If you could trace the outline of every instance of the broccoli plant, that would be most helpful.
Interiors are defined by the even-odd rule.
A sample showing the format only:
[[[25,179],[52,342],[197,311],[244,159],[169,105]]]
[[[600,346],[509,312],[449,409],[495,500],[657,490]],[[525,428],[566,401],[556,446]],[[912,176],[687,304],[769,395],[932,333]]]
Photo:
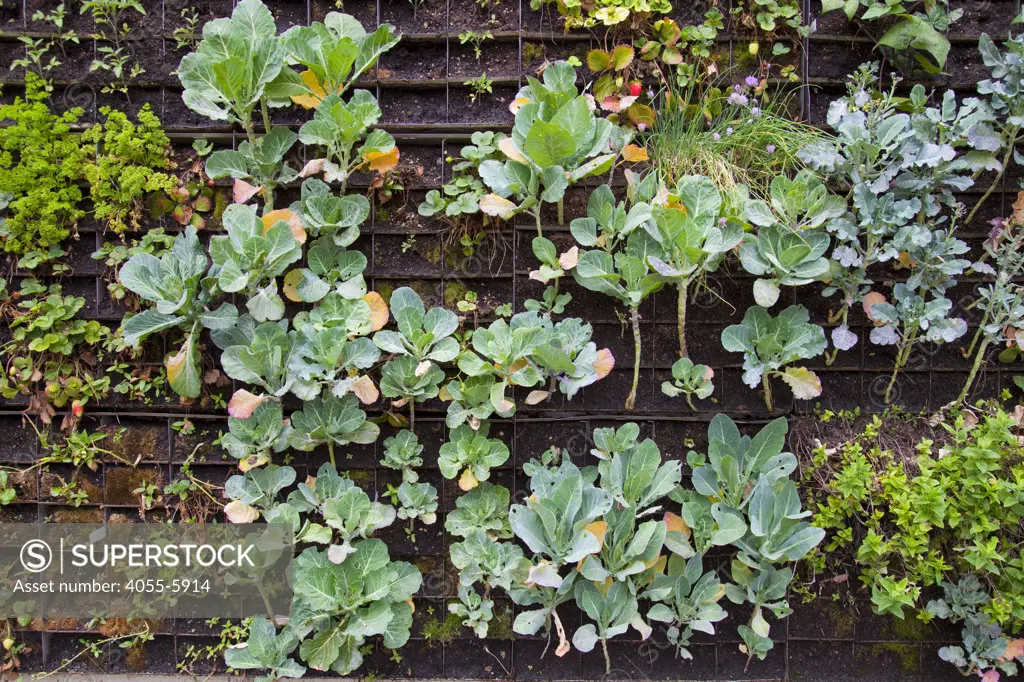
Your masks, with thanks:
[[[215,279],[220,290],[229,293],[241,293],[249,297],[246,306],[255,321],[280,320],[284,314],[284,303],[279,294],[276,277],[284,273],[287,266],[301,258],[305,234],[300,226],[290,225],[286,216],[267,214],[261,219],[257,216],[255,208],[241,204],[232,204],[224,212],[223,220],[227,235],[211,237],[210,252],[213,262],[209,276]]]
[[[290,210],[301,217],[301,223],[312,237],[330,237],[338,247],[347,247],[356,241],[360,233],[359,227],[369,217],[370,211],[369,201],[363,195],[335,195],[329,185],[316,178],[309,178],[302,183],[299,201],[295,202],[290,206]]]
[[[680,358],[671,367],[672,380],[663,382],[661,387],[664,394],[673,397],[685,395],[688,404],[692,410],[696,410],[692,400],[695,395],[698,399],[705,399],[711,396],[714,390],[713,378],[715,373],[712,368],[705,365],[695,364],[688,358]]]
[[[648,260],[655,272],[666,282],[677,289],[677,332],[680,358],[688,355],[685,332],[688,298],[691,285],[701,283],[706,273],[716,271],[727,253],[740,244],[743,238],[742,228],[737,221],[721,216],[723,205],[721,194],[710,179],[700,176],[683,176],[669,193],[665,204],[652,206],[651,220],[645,223],[645,228],[659,245],[661,252],[649,255]],[[641,196],[651,196],[653,173],[633,190]]]
[[[339,398],[335,396],[324,397],[304,403],[304,409],[291,414],[292,429],[289,439],[290,445],[297,450],[312,451],[318,446],[327,445],[331,464],[335,464],[334,445],[346,445],[351,443],[368,444],[375,442],[379,434],[379,426],[367,419],[366,414],[359,408],[356,395],[347,394]]]
[[[404,481],[398,486],[396,494],[398,503],[397,514],[398,519],[409,519],[411,528],[413,520],[420,519],[425,525],[431,525],[437,521],[438,495],[436,488],[428,483],[415,483]]]
[[[209,119],[242,125],[252,143],[255,139],[253,113],[258,105],[261,109],[266,130],[270,131],[268,104],[268,87],[281,73],[285,65],[286,49],[277,35],[277,27],[272,13],[258,0],[243,0],[236,5],[230,18],[219,18],[204,24],[203,37],[193,52],[182,58],[177,73],[184,89],[183,100],[190,109]]]
[[[621,149],[623,136],[611,122],[593,114],[591,101],[576,89],[576,70],[566,62],[559,61],[547,66],[540,81],[531,77],[514,100],[515,120],[512,135],[500,141],[499,146],[505,157],[504,161],[489,159],[479,164],[480,177],[492,192],[480,199],[479,206],[485,214],[506,219],[521,213],[528,213],[534,216],[539,236],[541,232],[541,208],[544,203],[558,204],[559,223],[563,223],[562,210],[564,194],[568,186],[585,178],[607,172],[612,166],[617,155],[613,145]]]
[[[499,439],[488,437],[490,426],[489,422],[483,422],[477,430],[465,425],[452,429],[448,441],[439,448],[438,465],[443,476],[448,479],[454,479],[457,475],[460,489],[469,491],[477,487],[481,481],[486,481],[490,475],[490,470],[505,463],[509,456],[508,447]]]
[[[686,530],[675,537],[682,542],[680,556],[686,558],[695,552],[701,556],[711,547],[731,546],[736,553],[731,565],[732,584],[725,584],[725,595],[735,604],[751,603],[754,609],[748,623],[739,627],[743,653],[763,660],[773,645],[764,611],[769,610],[781,619],[791,612],[785,595],[794,574],[792,564],[805,556],[821,542],[825,532],[802,520],[811,514],[802,508],[796,487],[789,476],[797,467],[796,456],[784,451],[787,423],[782,417],[765,426],[753,437],[743,436],[731,418],[718,414],[708,427],[708,456],[691,450],[686,460],[694,472],[691,479],[694,490],[678,488],[670,496],[682,505],[680,529]],[[688,546],[691,538],[696,548]]]
[[[159,258],[147,253],[133,255],[121,268],[118,277],[123,286],[154,306],[123,320],[122,329],[126,343],[134,347],[153,334],[165,330],[175,328],[185,332],[185,340],[176,352],[167,355],[165,362],[169,384],[174,391],[185,398],[198,398],[201,390],[201,375],[199,357],[199,334],[201,329],[222,330],[234,327],[238,317],[237,309],[229,302],[211,310],[211,304],[220,291],[213,277],[206,277],[208,260],[194,227],[189,226],[184,233],[177,236],[172,247]]]
[[[687,648],[695,630],[711,635],[715,634],[714,624],[725,619],[728,614],[718,603],[726,593],[714,570],[704,572],[701,554],[693,554],[688,560],[672,552],[667,561],[664,573],[654,575],[652,581],[640,592],[641,597],[654,602],[647,614],[649,620],[668,624],[666,634],[669,641],[675,648],[677,656],[692,661],[692,654]]]
[[[282,289],[285,297],[294,302],[316,303],[333,291],[345,299],[358,299],[367,294],[367,288],[363,274],[367,264],[366,257],[361,252],[340,247],[326,235],[312,242],[306,255],[306,267],[293,269],[284,276]]]
[[[452,311],[439,307],[427,311],[419,295],[412,288],[402,287],[393,292],[390,299],[390,309],[399,331],[383,330],[376,332],[372,340],[382,351],[398,356],[410,356],[419,362],[428,361],[439,363],[451,363],[459,355],[460,345],[453,335],[459,326],[458,316]]]
[[[229,177],[234,180],[233,197],[236,202],[245,203],[256,195],[264,200],[264,212],[268,213],[274,210],[274,192],[279,186],[288,184],[298,178],[298,172],[285,162],[285,157],[298,139],[297,135],[286,127],[273,127],[265,135],[251,140],[245,140],[240,143],[237,150],[219,150],[211,153],[206,162],[206,173],[212,180]]]
[[[822,328],[809,322],[809,313],[805,307],[793,304],[774,317],[766,310],[758,305],[747,309],[742,323],[728,327],[722,332],[721,340],[726,351],[744,353],[743,382],[752,388],[756,388],[759,382],[763,388],[765,405],[772,412],[772,394],[770,378],[775,375],[789,385],[796,399],[810,399],[821,394],[821,382],[815,373],[804,367],[788,367],[791,363],[816,357],[824,352],[826,342]]]
[[[393,436],[386,438],[384,442],[384,456],[381,463],[385,467],[401,471],[403,482],[416,483],[420,477],[414,468],[423,466],[421,454],[425,447],[420,444],[416,434],[408,430],[402,430]]]
[[[782,175],[773,179],[770,186],[770,202],[755,200],[749,202],[745,208],[744,217],[757,227],[757,233],[746,238],[739,252],[741,263],[746,271],[760,278],[754,282],[754,297],[757,304],[770,309],[777,301],[780,293],[779,285],[800,286],[823,278],[830,272],[830,264],[825,255],[830,244],[829,236],[823,227],[825,221],[845,215],[846,205],[842,197],[830,194],[825,186],[808,171],[803,170],[792,181]]]
[[[228,417],[229,432],[221,437],[221,444],[233,458],[240,460],[239,467],[243,472],[270,462],[272,454],[282,452],[288,447],[291,427],[288,421],[284,420],[280,403],[273,400],[264,400],[245,418]]]
[[[639,306],[647,297],[663,287],[665,282],[652,267],[651,257],[657,257],[661,246],[640,226],[651,216],[651,207],[643,202],[636,202],[627,210],[628,201],[617,205],[609,187],[603,186],[594,192],[588,204],[588,218],[573,221],[573,235],[581,245],[599,247],[581,252],[572,273],[575,281],[585,288],[602,293],[622,303],[628,308],[633,333],[634,349],[633,382],[625,403],[626,410],[634,410],[641,360],[641,340]]]

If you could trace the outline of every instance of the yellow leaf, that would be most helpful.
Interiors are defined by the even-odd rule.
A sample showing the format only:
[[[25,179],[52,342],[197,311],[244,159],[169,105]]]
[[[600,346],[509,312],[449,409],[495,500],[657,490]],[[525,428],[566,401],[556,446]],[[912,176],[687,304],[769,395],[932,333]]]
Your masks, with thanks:
[[[595,535],[603,546],[608,526],[604,520],[598,520],[585,525],[583,529],[589,531]]]
[[[536,405],[543,401],[548,397],[549,393],[548,391],[538,390],[533,390],[526,396],[525,403],[528,405]]]
[[[452,401],[452,396],[448,390],[447,386],[441,386],[438,395],[438,399],[444,402]]]
[[[252,455],[244,459],[239,462],[239,470],[244,473],[250,470],[258,467],[269,462],[270,459],[268,454]]]
[[[304,244],[306,240],[306,234],[301,222],[301,218],[295,213],[287,209],[278,209],[265,214],[262,218],[264,236],[277,222],[282,221],[287,223],[294,237],[298,243]]]
[[[376,292],[370,291],[361,298],[369,305],[371,312],[371,323],[373,331],[377,331],[383,328],[387,324],[389,317],[389,309],[380,294]]]
[[[288,272],[284,277],[282,291],[287,299],[294,302],[303,302],[297,291],[297,286],[303,281],[303,275],[300,269],[295,269]]]
[[[648,569],[653,569],[653,573],[663,574],[666,568],[668,557],[664,555],[659,554],[653,561],[646,565]]]
[[[233,500],[224,507],[224,511],[226,516],[230,522],[240,524],[251,523],[259,517],[259,511],[253,507],[238,500]]]
[[[363,375],[358,378],[351,386],[351,392],[356,395],[362,404],[366,405],[375,402],[379,397],[379,391],[370,377]]]
[[[459,488],[465,492],[472,490],[477,487],[479,483],[478,480],[472,472],[470,468],[466,468],[460,477],[458,483]]]
[[[317,108],[327,93],[315,74],[310,70],[306,70],[299,75],[301,79],[312,93],[295,96],[290,96],[293,102],[307,109]]]
[[[495,194],[488,194],[481,199],[480,204],[480,210],[487,215],[494,216],[504,219],[511,218],[517,208],[516,204],[509,200],[501,197]]]
[[[622,156],[626,161],[631,163],[647,161],[650,159],[646,149],[637,145],[629,144],[624,147],[622,151]]]
[[[364,161],[368,162],[370,170],[383,174],[394,169],[398,164],[400,153],[399,155],[399,148],[395,147],[387,152],[369,152],[363,155]]]
[[[516,114],[522,106],[531,102],[528,98],[522,97],[518,97],[511,102],[509,106],[510,113]]]
[[[523,163],[527,163],[527,159],[521,155],[516,148],[513,141],[510,137],[505,137],[498,144],[499,149],[511,160]]]
[[[803,367],[788,367],[781,375],[782,380],[789,386],[793,394],[796,399],[807,400],[821,395],[822,391],[822,385],[818,376],[812,371]]]

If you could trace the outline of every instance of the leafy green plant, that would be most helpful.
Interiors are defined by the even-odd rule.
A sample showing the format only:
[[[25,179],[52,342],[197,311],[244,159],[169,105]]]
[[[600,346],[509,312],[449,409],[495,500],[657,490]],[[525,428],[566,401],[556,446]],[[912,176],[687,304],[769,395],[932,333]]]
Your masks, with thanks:
[[[52,87],[47,80],[48,74],[62,64],[68,58],[66,44],[79,44],[80,38],[74,29],[64,29],[67,18],[67,5],[61,1],[51,11],[37,10],[30,16],[35,23],[43,22],[50,25],[54,28],[48,37],[18,36],[18,41],[25,45],[25,56],[11,62],[10,70],[22,68],[27,72],[32,72],[44,81],[46,90],[51,91]]]
[[[256,195],[262,196],[266,214],[274,210],[274,193],[277,187],[292,182],[299,174],[283,160],[298,138],[296,133],[285,127],[268,128],[266,135],[241,141],[237,150],[218,150],[209,155],[206,162],[206,173],[212,179],[230,177],[234,179],[234,197],[236,202],[243,203]]]
[[[289,443],[293,448],[303,451],[311,451],[317,447],[327,445],[331,464],[335,464],[334,445],[346,445],[351,443],[366,444],[375,442],[379,434],[379,426],[368,420],[366,414],[358,406],[356,395],[346,394],[342,397],[328,396],[304,403],[304,410],[293,413],[290,418],[292,430],[289,436]]]
[[[244,0],[235,6],[230,18],[214,19],[203,26],[203,38],[196,46],[194,51],[183,57],[177,71],[184,90],[182,97],[186,105],[198,114],[212,120],[239,124],[245,129],[251,144],[256,139],[252,119],[256,106],[261,107],[266,131],[270,131],[268,104],[268,87],[282,72],[287,51],[279,38],[273,14],[258,0]]]
[[[572,273],[575,281],[585,288],[602,293],[624,304],[628,309],[633,333],[634,347],[633,382],[625,403],[626,410],[634,410],[641,359],[641,343],[639,305],[650,295],[664,286],[664,282],[653,268],[650,257],[659,253],[659,246],[645,230],[638,228],[651,216],[651,207],[643,202],[617,204],[609,187],[605,185],[595,191],[588,203],[588,218],[573,221],[573,235],[582,246],[596,246],[600,247],[581,252]],[[594,215],[603,217],[599,221]]]
[[[636,2],[625,2],[621,0],[598,0],[590,5],[579,0],[570,0],[555,4],[563,18],[566,31],[579,28],[590,28],[598,26],[612,27],[627,21],[636,26],[656,14],[666,14],[672,11],[672,7],[668,0],[640,0]],[[547,5],[552,4],[549,0],[531,0],[530,7],[534,10],[538,10]]]
[[[650,584],[646,586],[640,596],[655,602],[646,616],[650,620],[669,624],[666,633],[669,642],[675,647],[677,656],[692,661],[692,654],[687,648],[694,631],[715,635],[714,624],[725,619],[728,614],[718,603],[725,594],[723,587],[714,571],[704,572],[701,554],[694,554],[688,560],[674,553],[669,556],[664,573],[654,575]]]
[[[850,21],[856,18],[862,23],[891,19],[896,19],[895,23],[886,22],[887,29],[877,40],[877,45],[886,48],[886,52],[904,72],[912,71],[914,61],[930,74],[939,74],[945,66],[950,49],[950,42],[943,34],[949,30],[950,26],[963,16],[964,9],[948,10],[948,0],[921,3],[913,0],[822,0],[822,13],[842,10]],[[912,11],[919,6],[925,11]]]
[[[672,381],[663,382],[661,388],[663,393],[671,397],[685,395],[687,402],[691,409],[696,410],[692,400],[694,396],[702,400],[711,396],[714,390],[714,386],[712,382],[714,375],[713,369],[705,365],[695,364],[688,358],[680,358],[671,367]]]
[[[174,245],[159,258],[147,253],[133,255],[122,267],[118,277],[123,286],[154,306],[124,320],[121,326],[126,344],[134,346],[157,332],[175,328],[185,332],[185,339],[179,349],[165,358],[168,379],[173,390],[185,398],[196,398],[200,396],[201,380],[199,353],[199,333],[201,329],[222,330],[232,327],[237,319],[237,309],[229,302],[211,310],[213,300],[219,292],[212,279],[207,277],[207,257],[194,227],[190,226],[176,238]]]
[[[275,322],[266,322],[257,325],[251,317],[243,315],[236,326],[224,332],[223,336],[214,336],[214,341],[222,349],[221,364],[223,370],[229,377],[261,388],[273,397],[280,398],[294,388],[304,397],[316,397],[314,392],[305,390],[300,376],[289,372],[289,364],[297,352],[299,341],[295,332],[289,333],[282,325]]]
[[[788,427],[785,418],[775,419],[752,437],[741,435],[735,423],[727,416],[718,414],[708,427],[708,456],[692,451],[687,454],[687,462],[693,469],[692,482],[694,490],[679,489],[671,496],[682,505],[682,528],[691,529],[696,553],[702,554],[711,546],[731,546],[735,552],[731,565],[732,583],[725,586],[725,595],[735,604],[753,604],[751,619],[738,629],[744,643],[739,648],[750,657],[763,660],[773,645],[763,611],[767,609],[781,619],[792,612],[785,597],[794,575],[792,564],[811,552],[823,539],[825,532],[802,520],[812,512],[802,509],[796,486],[789,477],[797,465],[796,456],[783,450]],[[676,536],[683,558],[689,558],[688,531]]]
[[[370,207],[368,200],[360,195],[335,195],[328,184],[311,177],[302,183],[300,201],[292,203],[290,210],[301,218],[301,225],[314,237],[330,237],[338,247],[349,247],[360,235],[359,227],[369,217]]]
[[[471,44],[474,54],[476,60],[479,61],[482,56],[482,46],[485,41],[489,40],[493,40],[494,36],[490,31],[477,32],[469,30],[459,34],[459,40],[462,45]]]
[[[992,633],[989,620],[1005,628],[1015,628],[1024,612],[1024,594],[1021,589],[1020,548],[1016,540],[1021,515],[1019,418],[995,404],[982,404],[979,409],[952,413],[930,423],[905,416],[877,415],[857,426],[854,436],[846,442],[825,442],[812,450],[813,465],[804,471],[805,481],[823,475],[814,485],[809,507],[814,511],[814,525],[827,531],[824,552],[815,559],[819,571],[829,569],[836,560],[854,564],[854,576],[870,591],[873,610],[904,619],[909,609],[925,622],[932,617],[966,619],[972,611],[982,618],[958,657],[948,650],[948,659],[967,668],[980,661],[969,654],[979,653],[993,636],[978,638],[982,631]],[[965,590],[971,583],[959,583],[971,574],[979,575],[989,594],[950,594],[939,604],[922,600],[930,589],[955,580]],[[917,442],[890,441],[891,434],[910,425],[919,436]]]
[[[272,454],[282,452],[288,448],[292,428],[289,422],[283,418],[282,409],[279,402],[272,400],[262,401],[250,415],[244,418],[229,417],[228,424],[229,432],[221,437],[220,443],[232,457],[240,460],[240,468],[244,471],[271,462]]]
[[[415,468],[423,466],[423,460],[421,456],[424,448],[413,431],[403,430],[384,440],[384,456],[381,463],[385,467],[402,471],[403,482],[416,483],[419,478]]]
[[[469,88],[469,96],[471,104],[475,104],[480,97],[493,93],[493,81],[484,73],[474,79],[469,79],[463,82],[463,85]]]
[[[446,514],[445,521],[445,529],[454,536],[467,537],[478,530],[482,531],[497,539],[507,539],[512,537],[512,531],[508,518],[510,495],[508,489],[483,480],[479,485],[463,495],[458,496],[455,501],[456,508]]]
[[[652,205],[650,219],[643,226],[658,245],[658,250],[647,257],[648,263],[663,281],[674,286],[677,292],[677,334],[680,358],[688,357],[685,329],[690,285],[700,285],[707,273],[716,271],[728,253],[743,241],[742,226],[735,220],[720,216],[723,206],[721,194],[709,179],[701,176],[682,176],[668,195],[666,205]],[[651,195],[653,175],[637,185],[637,192],[644,196]]]
[[[262,220],[257,216],[255,208],[242,204],[232,204],[224,211],[223,222],[228,235],[211,237],[210,252],[213,263],[210,273],[220,290],[229,293],[241,293],[249,297],[245,307],[257,322],[282,319],[285,311],[285,305],[278,292],[276,277],[284,273],[286,267],[302,257],[301,243],[306,240],[302,229],[289,224],[287,220],[274,214],[266,214]]]
[[[797,361],[814,358],[823,353],[825,348],[824,333],[820,326],[810,323],[807,308],[793,304],[774,317],[760,305],[748,308],[741,324],[728,326],[722,333],[721,340],[726,351],[744,353],[743,382],[754,389],[760,383],[763,388],[766,408],[771,412],[773,405],[770,378],[775,375],[789,385],[796,399],[810,399],[821,394],[821,383],[816,374],[807,368],[787,366]]]
[[[410,524],[416,519],[420,519],[424,524],[431,525],[437,521],[438,495],[437,490],[431,484],[422,482],[418,483],[403,481],[397,489],[397,499],[398,503],[397,514],[398,519],[410,519]]]
[[[477,430],[465,425],[452,429],[448,441],[441,445],[438,458],[438,465],[443,476],[448,479],[458,478],[459,487],[464,491],[470,491],[477,487],[481,481],[486,481],[490,476],[490,469],[503,465],[509,458],[509,449],[500,439],[488,437],[490,426],[489,422],[483,422]]]
[[[142,75],[146,71],[129,51],[127,43],[130,32],[130,26],[125,15],[130,9],[145,16],[145,9],[139,0],[85,0],[80,7],[80,14],[90,13],[92,17],[97,31],[92,38],[102,42],[97,45],[97,56],[90,65],[90,72],[97,71],[107,72],[113,80],[102,88],[103,93],[121,92],[127,96],[130,81]]]
[[[376,332],[372,340],[382,351],[398,356],[410,356],[418,361],[432,361],[438,363],[449,363],[455,360],[460,350],[459,344],[453,335],[459,327],[458,316],[452,311],[439,307],[427,311],[419,295],[412,288],[402,287],[392,293],[389,301],[391,312],[395,319],[399,331],[383,330]]]
[[[423,202],[418,205],[418,213],[424,217],[443,216],[454,224],[464,221],[466,216],[480,212],[480,202],[487,193],[485,186],[479,175],[479,167],[484,161],[491,160],[501,163],[503,155],[498,146],[507,137],[503,134],[490,131],[475,131],[471,137],[471,144],[461,148],[459,159],[446,159],[451,165],[452,179],[439,190],[429,190]]]
[[[259,679],[272,680],[283,678],[299,678],[305,674],[306,668],[290,658],[299,644],[298,638],[287,628],[279,634],[271,621],[264,619],[257,619],[252,622],[248,637],[243,646],[229,647],[224,651],[225,663],[232,668],[238,670],[264,670],[268,675]]]
[[[770,308],[778,301],[780,285],[799,286],[824,278],[830,271],[829,261],[825,256],[830,244],[829,237],[823,226],[826,221],[844,215],[847,206],[843,198],[830,194],[825,186],[809,171],[803,170],[791,180],[783,176],[773,179],[770,186],[770,202],[754,200],[747,204],[744,211],[745,218],[757,227],[756,235],[746,237],[739,253],[744,270],[761,278],[754,282],[754,298],[758,305]]]
[[[425,401],[437,397],[446,374],[442,368],[430,360],[419,361],[411,355],[403,355],[388,360],[381,369],[380,389],[384,396],[393,399],[395,408],[408,404],[410,409],[409,423],[411,429],[415,429],[415,403]]]
[[[367,288],[363,273],[367,264],[366,257],[361,252],[340,247],[327,235],[312,242],[306,254],[306,267],[293,269],[284,276],[282,289],[286,298],[295,302],[316,303],[333,292],[343,298],[352,300],[359,299],[366,295]]]
[[[623,135],[609,120],[595,116],[587,100],[575,87],[576,70],[563,60],[549,65],[544,72],[542,81],[532,78],[519,92],[514,103],[515,122],[512,135],[498,144],[507,160],[484,160],[479,167],[480,177],[492,192],[480,200],[480,209],[487,215],[508,219],[517,214],[528,213],[534,216],[539,236],[541,231],[541,207],[545,202],[559,205],[559,223],[563,222],[561,209],[566,187],[583,179],[608,171],[625,142]]]

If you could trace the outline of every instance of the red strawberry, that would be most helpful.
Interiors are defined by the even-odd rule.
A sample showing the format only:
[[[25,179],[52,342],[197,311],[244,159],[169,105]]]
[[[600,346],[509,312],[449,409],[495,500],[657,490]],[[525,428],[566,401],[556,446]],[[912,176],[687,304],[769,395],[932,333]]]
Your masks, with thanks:
[[[638,82],[635,81],[629,84],[629,91],[631,96],[635,97],[639,97],[642,92],[642,85]]]

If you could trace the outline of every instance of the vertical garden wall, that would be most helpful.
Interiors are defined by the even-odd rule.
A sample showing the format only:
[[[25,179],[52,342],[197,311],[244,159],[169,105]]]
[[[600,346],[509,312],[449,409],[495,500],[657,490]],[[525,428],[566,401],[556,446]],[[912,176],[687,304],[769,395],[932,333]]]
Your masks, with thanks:
[[[507,0],[315,0],[112,2],[0,1],[1,135],[3,376],[0,392],[0,522],[294,522],[301,541],[343,566],[380,539],[393,567],[405,561],[420,574],[387,600],[395,632],[371,628],[325,643],[324,629],[264,621],[6,619],[2,676],[41,672],[166,673],[341,674],[371,678],[937,680],[1008,669],[1020,652],[1020,439],[1019,376],[1021,165],[1016,160],[1021,64],[992,68],[1020,10],[1018,0],[922,2],[874,21],[822,9],[820,0],[702,0],[569,29],[557,6]],[[857,107],[893,117],[873,138],[893,147],[866,162],[856,144]],[[202,27],[215,19],[256,74],[237,75]],[[989,595],[966,616],[948,591],[942,583]],[[323,609],[338,634],[353,613],[336,605]],[[575,510],[553,491],[560,485],[594,504]],[[324,501],[345,497],[361,510],[340,518]],[[967,623],[983,632],[989,650],[964,645]],[[284,650],[259,658],[254,641],[273,636]],[[1011,83],[1001,96],[978,91],[987,78]],[[302,506],[291,497],[306,480],[317,501]],[[880,65],[850,88],[851,75],[869,61]],[[938,509],[936,518],[906,518],[916,508]],[[991,526],[969,528],[964,518],[992,518]]]

